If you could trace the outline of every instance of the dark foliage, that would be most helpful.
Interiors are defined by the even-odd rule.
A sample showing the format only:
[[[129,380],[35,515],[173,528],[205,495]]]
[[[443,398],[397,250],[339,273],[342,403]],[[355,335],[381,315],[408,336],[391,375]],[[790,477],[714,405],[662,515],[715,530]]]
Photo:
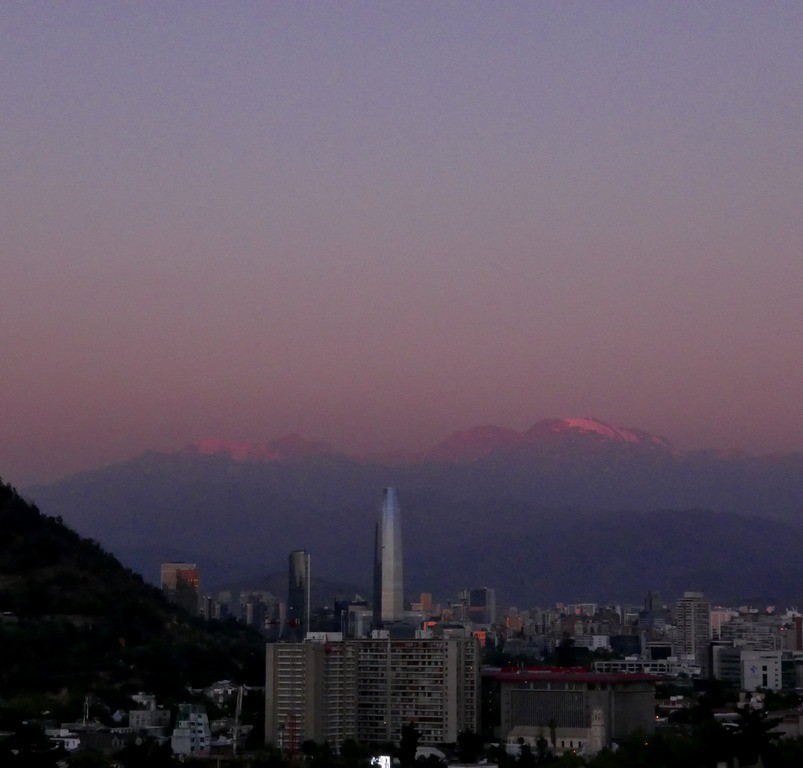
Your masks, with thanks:
[[[103,700],[110,709],[126,705],[128,695],[138,690],[151,690],[167,705],[185,697],[187,685],[201,686],[225,677],[256,685],[264,680],[264,643],[260,636],[236,624],[205,623],[167,602],[159,590],[144,583],[140,576],[125,568],[95,542],[81,537],[56,518],[48,517],[22,499],[14,489],[0,483],[0,657],[6,661],[0,668],[0,689],[4,692],[3,709],[21,716],[39,715],[44,708],[56,715],[74,715],[87,692]]]
[[[401,727],[401,738],[398,753],[401,768],[412,768],[415,761],[420,736],[414,722],[410,722]]]

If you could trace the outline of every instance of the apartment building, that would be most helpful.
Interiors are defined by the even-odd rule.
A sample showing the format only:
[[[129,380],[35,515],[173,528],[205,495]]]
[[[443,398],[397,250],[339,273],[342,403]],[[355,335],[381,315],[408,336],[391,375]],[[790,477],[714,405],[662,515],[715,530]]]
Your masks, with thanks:
[[[327,741],[336,749],[345,739],[352,738],[370,742],[399,742],[404,724],[415,722],[422,746],[455,742],[461,730],[479,730],[479,689],[480,649],[478,640],[472,636],[419,637],[393,640],[384,633],[375,633],[375,638],[343,641],[342,636],[312,639],[302,643],[274,643],[267,646],[265,741],[294,752],[304,740]]]

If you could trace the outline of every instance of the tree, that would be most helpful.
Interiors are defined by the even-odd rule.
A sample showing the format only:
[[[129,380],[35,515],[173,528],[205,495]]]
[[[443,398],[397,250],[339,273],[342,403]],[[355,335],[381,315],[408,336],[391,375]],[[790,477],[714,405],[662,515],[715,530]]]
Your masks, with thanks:
[[[166,768],[177,764],[177,760],[173,757],[169,742],[162,744],[152,740],[146,740],[139,744],[128,744],[114,756],[116,762],[120,763],[124,768]]]
[[[89,749],[73,753],[68,759],[67,764],[69,768],[111,768],[111,763],[109,759],[100,752],[92,749]]]
[[[575,647],[575,640],[565,633],[557,646],[554,653],[556,666],[565,668],[574,666],[576,662]]]
[[[488,762],[492,764],[496,764],[499,768],[513,768],[515,761],[508,753],[504,745],[494,744],[488,748],[486,755]]]
[[[401,768],[413,768],[415,761],[420,735],[413,721],[412,721],[401,727],[401,738],[399,750],[399,757]]]
[[[536,760],[531,748],[528,744],[520,744],[520,754],[518,762],[518,768],[535,768],[536,764]]]
[[[458,758],[461,763],[477,763],[482,755],[483,740],[481,736],[468,729],[467,731],[462,731],[458,734],[457,743],[457,748]]]
[[[549,742],[540,734],[536,742],[536,761],[538,765],[542,765],[547,762]]]
[[[415,761],[415,768],[444,768],[445,762],[436,755],[430,753],[430,755],[418,757]]]
[[[352,739],[346,739],[340,746],[340,761],[344,768],[357,768],[362,761],[367,761],[371,754],[370,750],[367,746]]]
[[[778,734],[771,734],[770,730],[779,723],[781,719],[767,717],[765,712],[755,710],[745,707],[740,710],[739,729],[736,734],[736,748],[740,764],[745,765],[755,763],[761,758],[766,765],[768,756],[773,751],[774,741],[778,738]]]
[[[307,760],[308,761],[314,761],[317,757],[319,753],[319,746],[314,740],[308,739],[301,744],[300,750]]]

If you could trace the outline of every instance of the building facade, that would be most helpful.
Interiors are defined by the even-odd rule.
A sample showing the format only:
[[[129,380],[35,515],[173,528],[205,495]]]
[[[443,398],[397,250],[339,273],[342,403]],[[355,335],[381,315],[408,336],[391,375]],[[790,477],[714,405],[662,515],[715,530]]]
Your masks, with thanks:
[[[180,606],[193,615],[198,615],[200,606],[199,597],[199,572],[195,563],[171,562],[169,563],[162,563],[161,568],[160,580],[162,590],[169,601]]]
[[[286,614],[287,636],[301,640],[310,629],[311,599],[311,588],[310,555],[304,550],[293,550],[289,556],[289,582]]]
[[[380,518],[376,526],[375,543],[373,609],[375,629],[384,623],[397,621],[403,618],[403,575],[401,514],[397,491],[394,487],[384,488]]]
[[[703,670],[703,675],[707,674],[708,645],[711,638],[711,605],[701,592],[692,592],[688,591],[676,602],[676,625],[677,629],[676,642],[676,655],[694,655],[696,662]]]
[[[613,674],[557,670],[523,670],[514,672],[498,672],[493,675],[500,687],[501,721],[501,737],[514,744],[520,739],[534,748],[541,737],[549,742],[554,752],[560,753],[569,750],[584,754],[594,754],[602,748],[637,731],[653,733],[655,724],[655,676],[635,673]]]
[[[374,638],[355,642],[358,649],[357,734],[359,741],[400,741],[402,727],[409,722],[415,722],[422,745],[436,745],[455,742],[461,730],[479,731],[479,672],[481,663],[479,642],[475,637],[451,636],[407,639]]]
[[[305,740],[312,740],[320,743],[327,741],[336,749],[344,740],[356,738],[356,648],[336,637],[333,641],[323,640],[299,643],[268,643],[266,650],[266,686],[265,733],[266,743],[272,743],[284,750],[295,752]]]
[[[346,739],[357,739],[368,742],[399,742],[403,725],[413,721],[420,734],[420,744],[432,746],[455,742],[459,733],[465,730],[479,731],[479,687],[480,647],[476,638],[463,636],[421,637],[403,640],[384,637],[360,640],[344,640],[332,637],[317,638],[303,643],[275,643],[267,645],[265,741],[294,752],[306,739],[326,741],[336,748]]]
[[[181,704],[179,708],[175,726],[171,739],[171,747],[174,754],[188,756],[209,756],[211,747],[211,732],[207,713],[203,705],[191,704]]]

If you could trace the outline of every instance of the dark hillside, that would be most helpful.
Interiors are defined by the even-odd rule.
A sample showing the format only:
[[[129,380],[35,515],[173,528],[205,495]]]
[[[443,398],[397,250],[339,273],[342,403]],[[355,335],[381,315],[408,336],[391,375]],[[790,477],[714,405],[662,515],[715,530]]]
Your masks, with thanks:
[[[95,542],[81,537],[56,518],[48,517],[21,499],[14,489],[0,483],[0,695],[4,709],[64,710],[76,715],[76,704],[87,694],[95,694],[111,707],[123,706],[129,694],[149,689],[166,703],[186,696],[186,685],[200,686],[224,677],[255,685],[263,684],[263,638],[235,624],[208,623],[188,615],[167,602],[159,590],[144,583],[140,576],[125,568]]]

